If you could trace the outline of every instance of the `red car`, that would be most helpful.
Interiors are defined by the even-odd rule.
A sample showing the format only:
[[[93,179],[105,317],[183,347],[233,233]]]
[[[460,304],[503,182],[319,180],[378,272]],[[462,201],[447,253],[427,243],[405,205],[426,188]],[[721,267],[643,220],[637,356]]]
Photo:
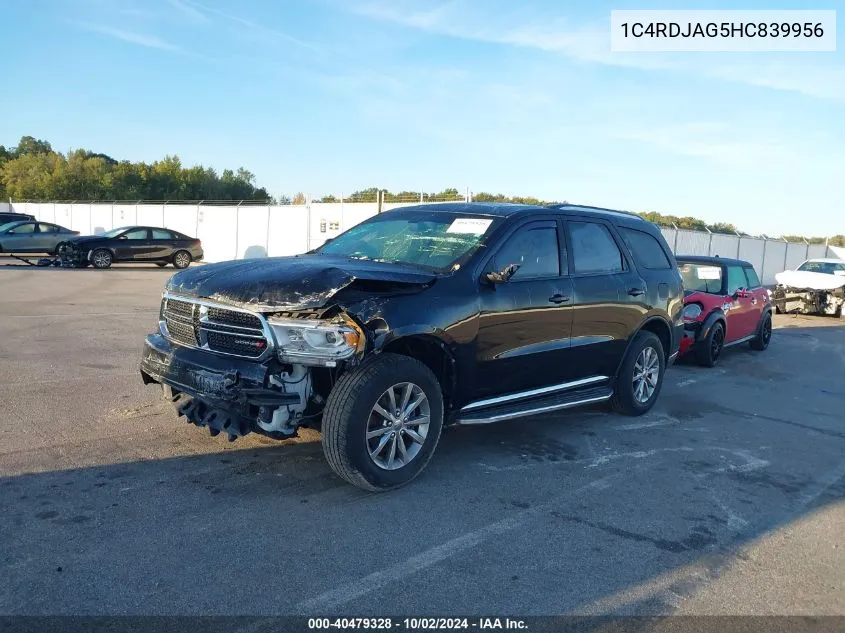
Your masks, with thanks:
[[[752,265],[745,261],[715,257],[677,256],[677,260],[685,291],[685,306],[683,311],[684,333],[680,348],[680,355],[693,354],[699,365],[711,367],[717,364],[723,348],[749,342],[752,349],[760,351],[767,349],[772,336],[772,305],[769,291],[762,287],[759,278]]]

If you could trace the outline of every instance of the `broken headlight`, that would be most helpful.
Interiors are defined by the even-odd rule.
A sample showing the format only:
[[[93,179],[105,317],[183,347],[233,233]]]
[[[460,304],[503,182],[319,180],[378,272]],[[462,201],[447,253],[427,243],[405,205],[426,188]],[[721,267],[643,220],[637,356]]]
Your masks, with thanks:
[[[345,322],[341,323],[331,323],[323,321],[308,321],[269,317],[268,322],[274,334],[277,354],[280,361],[306,365],[333,366],[336,362],[350,357],[356,353],[363,343],[363,335],[354,324]]]

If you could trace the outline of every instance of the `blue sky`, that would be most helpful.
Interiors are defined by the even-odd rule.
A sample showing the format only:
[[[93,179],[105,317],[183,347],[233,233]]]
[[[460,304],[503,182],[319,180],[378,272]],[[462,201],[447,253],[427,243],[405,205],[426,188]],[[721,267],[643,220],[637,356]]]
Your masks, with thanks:
[[[131,160],[150,160],[177,153],[184,163],[250,169],[272,193],[338,194],[369,186],[434,191],[450,186],[638,210],[649,210],[731,222],[752,233],[845,234],[845,58],[844,53],[750,53],[622,54],[609,52],[609,9],[727,9],[730,3],[630,2],[535,0],[242,0],[238,3],[221,0],[0,0],[3,96],[0,100],[0,144],[14,144],[24,133],[49,140],[59,151],[80,146]],[[742,9],[797,8],[781,1],[750,1]],[[811,8],[837,10],[839,3],[821,0]]]

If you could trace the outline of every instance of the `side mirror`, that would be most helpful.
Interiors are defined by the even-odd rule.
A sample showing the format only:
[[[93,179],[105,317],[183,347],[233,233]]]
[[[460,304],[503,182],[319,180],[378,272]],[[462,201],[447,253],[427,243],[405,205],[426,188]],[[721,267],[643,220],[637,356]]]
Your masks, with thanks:
[[[518,264],[510,264],[501,271],[497,272],[492,272],[486,273],[485,278],[490,282],[494,284],[505,283],[515,274],[520,267]]]

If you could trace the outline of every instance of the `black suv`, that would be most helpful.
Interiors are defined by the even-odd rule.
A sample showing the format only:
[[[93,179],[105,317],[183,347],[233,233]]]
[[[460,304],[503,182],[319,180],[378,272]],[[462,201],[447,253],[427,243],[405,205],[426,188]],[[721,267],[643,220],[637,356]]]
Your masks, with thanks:
[[[444,425],[488,423],[606,401],[623,414],[640,415],[650,410],[659,395],[666,366],[675,359],[683,333],[683,289],[675,259],[657,227],[626,212],[567,205],[549,207],[476,203],[418,205],[382,213],[354,227],[310,253],[294,257],[242,260],[207,265],[179,272],[168,281],[161,305],[159,331],[147,337],[140,370],[145,383],[161,383],[180,414],[195,424],[234,439],[253,431],[278,439],[292,438],[301,426],[320,428],[325,456],[335,472],[354,485],[373,491],[395,488],[418,476],[433,454]]]

